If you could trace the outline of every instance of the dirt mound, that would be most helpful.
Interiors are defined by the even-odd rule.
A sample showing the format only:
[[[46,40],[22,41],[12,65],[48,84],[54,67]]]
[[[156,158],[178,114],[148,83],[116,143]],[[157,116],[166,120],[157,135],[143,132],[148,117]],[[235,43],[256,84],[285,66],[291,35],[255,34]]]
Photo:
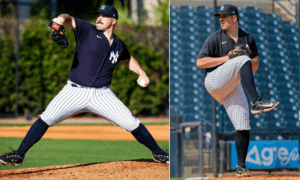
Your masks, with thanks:
[[[226,177],[214,178],[208,180],[299,180],[300,178],[300,176],[288,176],[272,175],[254,175],[251,177],[235,177],[237,176]]]
[[[100,163],[80,164],[74,165],[52,166],[47,167],[33,168],[13,170],[8,170],[0,171],[0,179],[3,180],[19,179],[42,180],[54,180],[67,179],[71,180],[75,179],[94,180],[109,180],[113,179],[130,180],[156,180],[169,180],[169,164],[160,163],[156,163],[151,160],[134,160],[130,161],[126,161],[110,162]]]

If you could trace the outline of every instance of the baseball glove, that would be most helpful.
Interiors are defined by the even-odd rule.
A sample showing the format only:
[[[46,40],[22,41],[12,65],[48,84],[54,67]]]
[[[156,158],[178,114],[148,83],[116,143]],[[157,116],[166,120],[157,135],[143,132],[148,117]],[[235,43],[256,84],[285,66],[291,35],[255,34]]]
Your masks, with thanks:
[[[63,48],[67,48],[69,44],[69,43],[67,39],[64,34],[65,30],[64,26],[52,21],[52,19],[49,23],[49,25],[53,30],[54,28],[54,32],[52,34],[52,40],[61,47]]]
[[[250,49],[246,47],[242,44],[236,43],[233,48],[232,50],[238,49],[238,51],[236,51],[228,55],[229,59],[230,59],[240,56],[245,55],[250,56],[252,53]]]

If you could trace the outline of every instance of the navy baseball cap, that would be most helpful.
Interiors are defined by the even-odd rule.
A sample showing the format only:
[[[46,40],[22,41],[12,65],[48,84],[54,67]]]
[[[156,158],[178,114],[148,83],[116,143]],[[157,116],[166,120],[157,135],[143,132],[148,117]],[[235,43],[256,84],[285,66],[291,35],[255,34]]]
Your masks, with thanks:
[[[220,14],[229,15],[237,15],[238,17],[238,11],[236,7],[232,5],[228,4],[226,4],[222,6],[221,5],[219,13],[213,15],[215,16],[219,16]]]
[[[118,12],[116,8],[110,5],[104,5],[98,10],[100,11],[95,11],[92,13],[96,15],[100,14],[107,15],[105,16],[112,17],[118,19]]]

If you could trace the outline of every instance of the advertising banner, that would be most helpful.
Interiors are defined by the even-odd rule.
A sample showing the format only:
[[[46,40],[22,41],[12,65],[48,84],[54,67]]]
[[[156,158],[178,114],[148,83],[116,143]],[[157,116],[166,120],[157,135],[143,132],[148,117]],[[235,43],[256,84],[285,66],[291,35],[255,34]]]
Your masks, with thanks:
[[[299,168],[299,141],[258,141],[260,142],[255,141],[251,141],[249,145],[248,152],[246,160],[246,166],[252,169],[288,169]],[[230,142],[231,150],[231,169],[235,169],[237,164],[237,156],[236,151],[235,142]]]

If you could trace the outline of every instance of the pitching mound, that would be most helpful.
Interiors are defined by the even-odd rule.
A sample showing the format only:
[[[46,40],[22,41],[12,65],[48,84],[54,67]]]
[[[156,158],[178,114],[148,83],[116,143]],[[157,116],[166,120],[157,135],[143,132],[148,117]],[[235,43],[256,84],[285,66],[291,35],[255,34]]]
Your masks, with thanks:
[[[272,175],[254,175],[251,177],[235,177],[237,176],[228,177],[214,178],[208,180],[299,180],[300,178],[299,176],[288,176]]]
[[[42,180],[49,180],[66,179],[70,180],[77,179],[82,179],[86,180],[89,179],[106,180],[110,179],[131,180],[151,180],[155,179],[164,180],[169,180],[169,164],[160,163],[156,163],[151,160],[134,160],[130,161],[124,161],[114,162],[98,163],[82,164],[74,165],[54,166],[37,168],[33,168],[14,170],[8,170],[0,171],[0,179],[3,180],[19,179]]]

